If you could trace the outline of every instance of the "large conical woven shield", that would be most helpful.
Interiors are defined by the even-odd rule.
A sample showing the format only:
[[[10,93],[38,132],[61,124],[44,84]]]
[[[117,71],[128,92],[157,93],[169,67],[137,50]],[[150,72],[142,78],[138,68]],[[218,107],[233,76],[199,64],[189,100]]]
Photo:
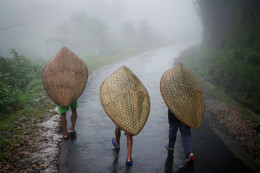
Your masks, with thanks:
[[[205,108],[204,95],[199,83],[189,70],[188,70],[183,64],[179,63],[164,73],[161,79],[160,84],[160,88],[161,94],[167,106],[172,113],[181,121],[192,128],[197,129],[200,127],[204,114]]]
[[[111,119],[118,127],[131,135],[137,135],[143,128],[148,118],[150,110],[150,98],[148,93],[145,87],[133,72],[129,70],[126,66],[122,66],[110,76],[101,84],[100,89],[100,97],[101,103],[104,109],[107,114]]]
[[[49,96],[54,102],[60,106],[67,106],[76,101],[83,91],[86,85],[88,77],[88,71],[87,67],[83,61],[75,54],[67,48],[63,47],[47,64],[43,72],[42,78],[44,87],[46,91]]]

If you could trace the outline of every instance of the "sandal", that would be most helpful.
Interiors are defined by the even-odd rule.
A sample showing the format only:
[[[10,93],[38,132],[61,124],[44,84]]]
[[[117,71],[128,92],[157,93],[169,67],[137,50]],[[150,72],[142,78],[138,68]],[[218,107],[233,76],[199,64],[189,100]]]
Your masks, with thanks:
[[[191,153],[186,161],[188,163],[192,163],[197,159],[195,158],[193,153]]]
[[[129,165],[133,165],[133,159],[131,157],[131,161],[127,161],[127,157],[126,160],[126,164]]]
[[[75,137],[77,133],[75,132],[77,131],[72,131],[74,132],[69,132],[69,136],[70,135],[73,137]]]
[[[66,138],[65,135],[63,135],[63,139],[66,140],[70,139],[69,138],[69,134]]]
[[[119,149],[116,145],[116,138],[113,138],[112,141],[113,146],[114,146],[117,151],[120,151],[120,147]]]

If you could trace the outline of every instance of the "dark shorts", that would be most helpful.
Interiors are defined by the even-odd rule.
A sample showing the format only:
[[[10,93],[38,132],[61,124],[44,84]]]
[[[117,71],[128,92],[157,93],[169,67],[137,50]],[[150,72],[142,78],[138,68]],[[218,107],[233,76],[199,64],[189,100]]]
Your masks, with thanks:
[[[168,109],[168,120],[169,124],[178,123],[179,121],[172,112]]]

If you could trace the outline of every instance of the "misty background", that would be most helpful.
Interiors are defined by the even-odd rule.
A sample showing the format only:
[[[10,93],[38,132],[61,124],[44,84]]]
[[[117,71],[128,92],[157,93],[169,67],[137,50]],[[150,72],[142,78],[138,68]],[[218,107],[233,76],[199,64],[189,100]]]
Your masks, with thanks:
[[[0,0],[0,56],[5,57],[9,56],[9,49],[12,48],[22,55],[34,59],[49,59],[59,51],[61,47],[66,46],[80,56],[94,58],[108,56],[121,55],[150,48],[171,45],[181,41],[193,39],[200,39],[202,36],[202,28],[195,0],[165,0],[163,1],[157,0],[72,0],[11,0]]]

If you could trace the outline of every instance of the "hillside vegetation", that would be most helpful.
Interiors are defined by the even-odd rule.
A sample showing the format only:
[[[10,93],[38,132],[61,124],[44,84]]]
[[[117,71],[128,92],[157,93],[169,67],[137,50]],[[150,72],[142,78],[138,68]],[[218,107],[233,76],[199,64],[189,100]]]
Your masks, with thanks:
[[[260,102],[260,0],[197,0],[197,5],[198,11],[201,17],[204,30],[203,41],[200,46],[194,47],[186,52],[186,57],[188,54],[192,57],[193,65],[197,72],[202,76],[222,89],[226,93],[231,96],[237,101],[247,106],[256,113],[259,114]]]

